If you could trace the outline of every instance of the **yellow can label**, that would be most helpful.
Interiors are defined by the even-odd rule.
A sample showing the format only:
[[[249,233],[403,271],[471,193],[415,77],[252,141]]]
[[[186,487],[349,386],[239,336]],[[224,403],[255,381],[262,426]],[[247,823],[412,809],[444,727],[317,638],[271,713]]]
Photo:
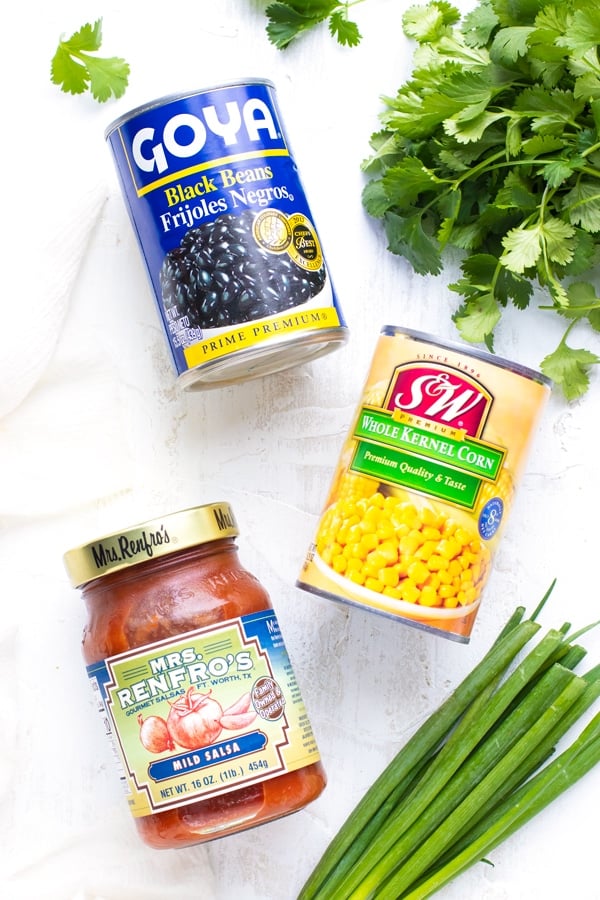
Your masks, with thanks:
[[[361,401],[341,454],[317,532],[297,585],[319,594],[354,603],[465,642],[469,639],[496,547],[502,533],[538,417],[549,394],[550,383],[536,372],[457,345],[443,344],[425,335],[386,327],[380,337]]]
[[[309,331],[336,328],[342,324],[337,311],[334,307],[307,309],[303,312],[293,311],[264,320],[242,325],[238,327],[199,341],[185,350],[186,363],[190,369],[212,360],[223,358],[237,351],[251,348],[292,335]]]

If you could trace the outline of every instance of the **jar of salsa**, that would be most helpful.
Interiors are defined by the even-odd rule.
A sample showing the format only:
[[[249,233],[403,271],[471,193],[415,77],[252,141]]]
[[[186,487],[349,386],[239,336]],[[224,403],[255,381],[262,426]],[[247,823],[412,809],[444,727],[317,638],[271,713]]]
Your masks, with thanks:
[[[230,505],[221,502],[184,510],[112,534],[65,553],[64,560],[72,585],[80,589],[89,614],[83,637],[83,654],[103,722],[116,758],[129,806],[142,839],[153,848],[178,848],[215,839],[295,812],[318,797],[326,785],[326,775],[269,596],[259,581],[240,564],[235,538],[240,534]]]

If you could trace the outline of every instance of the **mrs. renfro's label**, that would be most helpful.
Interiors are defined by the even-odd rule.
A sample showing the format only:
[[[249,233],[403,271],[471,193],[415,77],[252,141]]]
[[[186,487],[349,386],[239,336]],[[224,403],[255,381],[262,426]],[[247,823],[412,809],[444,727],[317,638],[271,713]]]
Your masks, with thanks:
[[[132,815],[139,817],[223,794],[227,791],[258,783],[316,762],[320,756],[274,611],[265,610],[138,648],[88,666],[88,674],[99,696],[98,704],[110,742],[117,755]]]

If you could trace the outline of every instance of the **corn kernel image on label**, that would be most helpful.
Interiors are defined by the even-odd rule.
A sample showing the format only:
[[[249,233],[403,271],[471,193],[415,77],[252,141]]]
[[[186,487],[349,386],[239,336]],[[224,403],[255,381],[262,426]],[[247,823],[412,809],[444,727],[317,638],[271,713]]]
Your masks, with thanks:
[[[296,585],[320,596],[355,604],[466,644],[469,640],[483,591],[524,465],[535,428],[550,393],[550,381],[537,372],[466,346],[444,342],[422,333],[386,326],[380,335],[360,403],[342,449],[323,512]]]

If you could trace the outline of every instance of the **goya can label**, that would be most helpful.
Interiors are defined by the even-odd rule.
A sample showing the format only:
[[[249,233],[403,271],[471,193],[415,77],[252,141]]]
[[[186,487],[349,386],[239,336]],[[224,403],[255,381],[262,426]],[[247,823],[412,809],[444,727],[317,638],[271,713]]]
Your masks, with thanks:
[[[126,203],[145,263],[177,375],[184,387],[212,387],[278,371],[333,350],[346,340],[347,332],[317,232],[276,105],[274,86],[268,81],[254,80],[162,99],[133,111],[110,125],[106,132]]]
[[[345,442],[318,528],[297,584],[310,592],[361,606],[465,643],[469,640],[497,544],[501,536],[538,419],[550,392],[550,382],[541,374],[499,358],[417,332],[389,326],[382,330],[357,413]]]

